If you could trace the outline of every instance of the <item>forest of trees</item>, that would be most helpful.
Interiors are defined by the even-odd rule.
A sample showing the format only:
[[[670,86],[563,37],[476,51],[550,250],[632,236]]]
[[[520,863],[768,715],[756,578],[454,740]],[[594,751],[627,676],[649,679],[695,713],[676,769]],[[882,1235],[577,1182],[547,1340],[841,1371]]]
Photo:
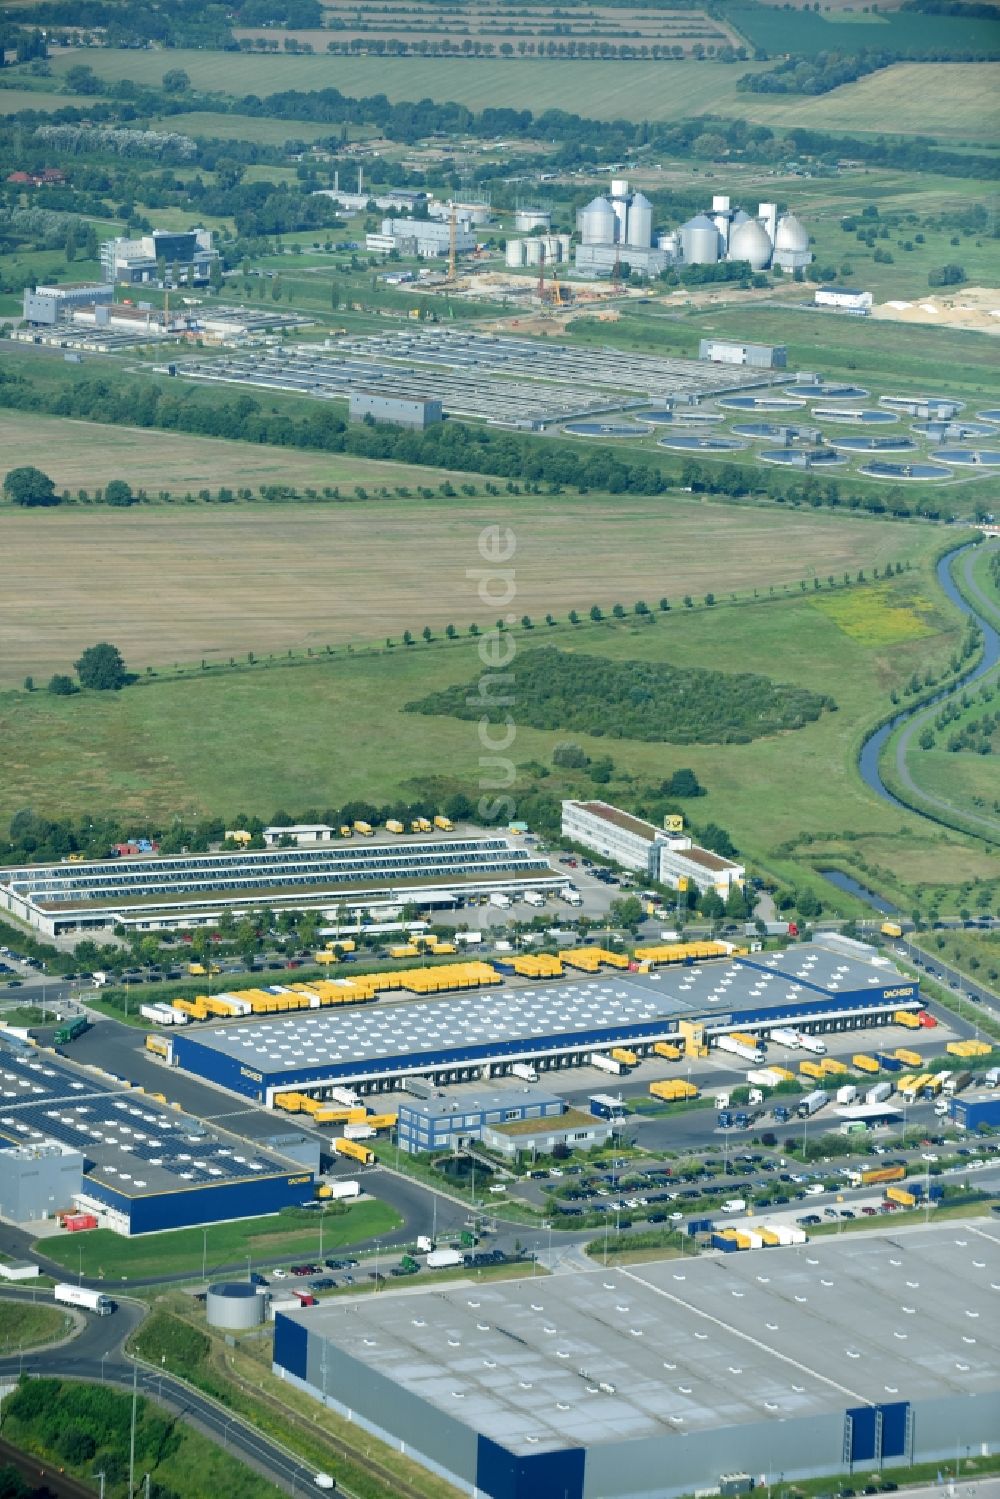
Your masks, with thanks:
[[[517,653],[517,709],[519,721],[539,729],[562,729],[602,736],[677,743],[747,743],[762,736],[801,727],[837,707],[831,698],[750,673],[731,673],[640,661],[623,661],[544,647]],[[408,711],[504,723],[509,709],[481,699],[473,684],[461,683],[406,705]]]

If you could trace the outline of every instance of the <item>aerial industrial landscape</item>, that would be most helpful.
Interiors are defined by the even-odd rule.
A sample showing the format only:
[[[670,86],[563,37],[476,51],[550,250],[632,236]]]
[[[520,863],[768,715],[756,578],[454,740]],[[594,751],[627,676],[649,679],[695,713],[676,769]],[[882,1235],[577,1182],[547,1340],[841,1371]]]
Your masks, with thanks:
[[[0,1449],[0,1499],[266,1499],[323,1492],[359,1499],[850,1499],[863,1495],[1000,1499],[1000,282],[997,274],[1000,8],[981,1],[533,3],[499,10],[474,0],[242,0],[193,8],[183,0],[7,0],[0,9]]]

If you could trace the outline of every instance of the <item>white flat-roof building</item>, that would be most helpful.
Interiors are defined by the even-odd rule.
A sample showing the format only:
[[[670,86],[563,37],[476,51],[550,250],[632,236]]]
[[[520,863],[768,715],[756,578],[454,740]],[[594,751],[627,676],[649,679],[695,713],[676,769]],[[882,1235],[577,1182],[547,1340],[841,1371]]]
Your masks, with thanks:
[[[658,828],[653,824],[602,801],[583,802],[567,800],[562,802],[562,831],[565,836],[626,868],[643,874],[660,883],[679,888],[683,879],[704,891],[714,889],[724,897],[736,885],[741,885],[745,877],[745,867],[701,847],[684,834]]]
[[[264,829],[262,834],[265,844],[269,847],[281,846],[284,839],[290,839],[295,846],[310,845],[329,842],[333,839],[335,832],[334,828],[328,825],[316,825],[296,824],[283,826],[271,826]]]
[[[828,307],[863,315],[869,314],[873,305],[873,297],[871,292],[856,289],[834,286],[818,287],[814,295],[814,305],[818,307]]]

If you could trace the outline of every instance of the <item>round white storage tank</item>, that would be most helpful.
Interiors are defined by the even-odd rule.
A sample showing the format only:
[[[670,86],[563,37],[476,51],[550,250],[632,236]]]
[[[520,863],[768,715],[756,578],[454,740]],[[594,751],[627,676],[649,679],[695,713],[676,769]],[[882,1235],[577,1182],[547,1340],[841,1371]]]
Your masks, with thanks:
[[[599,196],[592,200],[583,211],[581,218],[581,230],[582,242],[587,245],[614,244],[616,216],[611,204],[606,198]]]
[[[781,252],[798,252],[809,251],[809,235],[802,223],[792,214],[786,214],[778,221],[774,249]]]
[[[676,257],[679,249],[679,237],[677,231],[671,231],[658,233],[656,243],[657,248],[668,253],[672,256]]]
[[[628,244],[647,249],[652,245],[652,203],[641,193],[636,193],[629,208],[628,219]]]
[[[527,208],[517,209],[515,216],[515,228],[522,233],[529,233],[536,229],[549,230],[551,226],[551,212],[543,209]]]
[[[247,1281],[217,1283],[208,1287],[206,1302],[206,1313],[208,1325],[232,1331],[248,1330],[260,1325],[264,1320],[267,1299],[265,1294]]]
[[[772,246],[769,236],[758,220],[749,219],[733,231],[730,241],[729,259],[735,261],[748,261],[754,271],[763,270],[769,265],[772,253]]]
[[[542,252],[543,248],[541,239],[537,238],[532,238],[524,241],[525,253],[525,264],[531,266],[536,266],[542,263]]]
[[[558,262],[561,257],[561,243],[558,236],[542,236],[541,242],[544,250],[545,259],[547,263],[551,263]]]
[[[705,215],[697,215],[680,227],[680,236],[684,261],[689,264],[712,264],[718,262],[720,251],[720,236],[715,223]]]
[[[507,239],[505,253],[506,265],[510,268],[519,268],[525,264],[525,241],[521,239]]]
[[[560,246],[562,261],[569,261],[571,254],[572,236],[566,232],[557,236]]]

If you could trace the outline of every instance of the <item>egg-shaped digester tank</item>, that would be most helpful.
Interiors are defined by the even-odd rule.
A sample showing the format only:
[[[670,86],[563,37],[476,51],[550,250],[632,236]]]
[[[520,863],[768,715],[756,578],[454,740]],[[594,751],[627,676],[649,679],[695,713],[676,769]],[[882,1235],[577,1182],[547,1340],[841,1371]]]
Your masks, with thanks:
[[[770,264],[773,249],[770,238],[761,223],[755,219],[748,219],[731,234],[728,258],[733,261],[747,261],[755,272],[763,270]]]

